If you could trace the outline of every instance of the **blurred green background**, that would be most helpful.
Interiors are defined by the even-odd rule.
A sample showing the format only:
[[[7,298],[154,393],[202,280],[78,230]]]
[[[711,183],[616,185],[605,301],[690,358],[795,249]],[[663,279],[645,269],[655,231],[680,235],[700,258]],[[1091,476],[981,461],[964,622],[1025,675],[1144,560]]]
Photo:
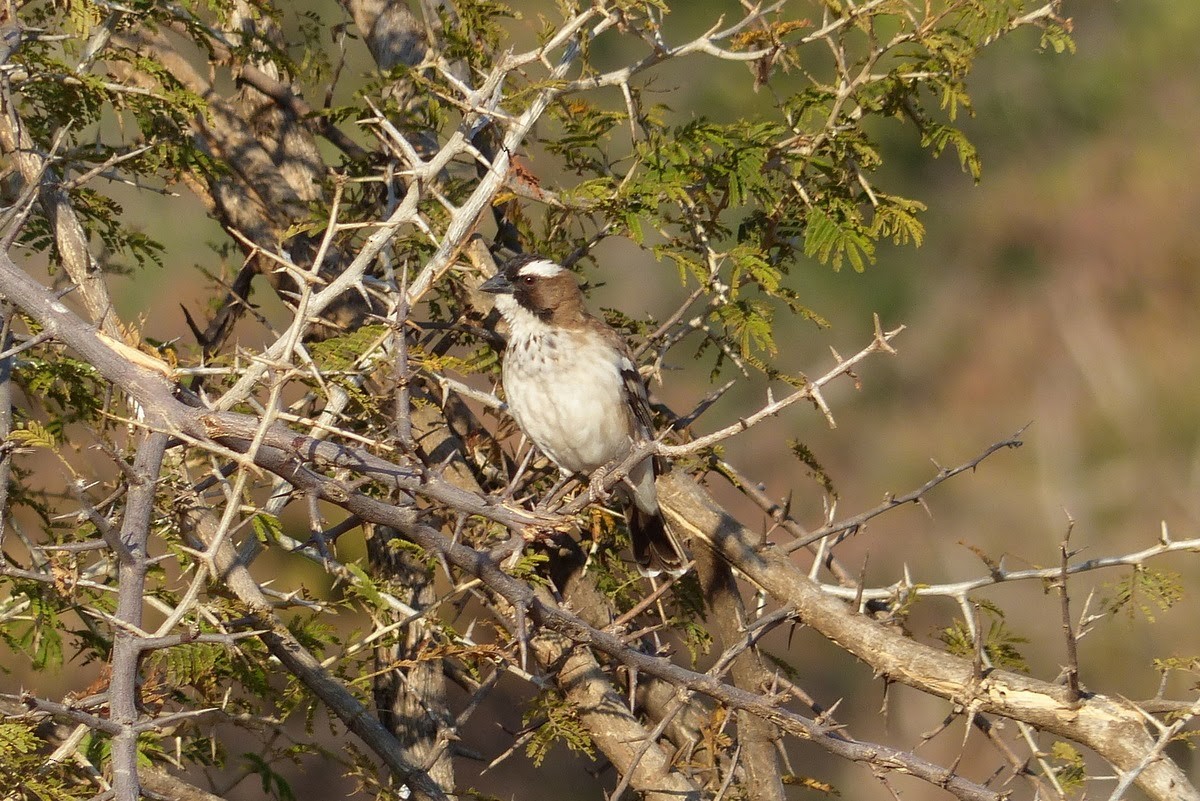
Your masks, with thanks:
[[[839,426],[831,431],[813,409],[800,406],[728,443],[728,457],[781,498],[794,491],[794,513],[815,527],[823,520],[822,493],[780,443],[792,437],[807,442],[834,480],[843,516],[920,485],[941,466],[956,465],[1027,424],[1023,449],[995,454],[977,471],[936,489],[923,507],[907,506],[876,521],[838,552],[873,587],[898,581],[906,564],[914,580],[930,583],[981,576],[987,568],[967,544],[1015,567],[1057,565],[1059,544],[1073,518],[1072,546],[1088,558],[1132,552],[1155,544],[1163,521],[1178,539],[1196,536],[1200,505],[1197,397],[1200,393],[1200,242],[1196,222],[1200,206],[1200,4],[1189,0],[1067,0],[1063,11],[1074,20],[1077,54],[1041,53],[1035,32],[1019,32],[982,55],[971,83],[977,116],[962,122],[984,159],[980,185],[961,172],[953,153],[935,161],[919,149],[912,127],[886,122],[878,127],[886,163],[879,186],[928,203],[926,243],[920,248],[881,247],[876,264],[861,274],[799,264],[792,276],[807,305],[831,321],[827,330],[802,322],[780,328],[781,365],[814,376],[831,366],[830,346],[846,357],[869,343],[874,312],[887,328],[905,324],[895,357],[875,356],[860,368],[861,390],[844,379],[827,396]],[[1121,614],[1097,623],[1081,642],[1082,680],[1090,688],[1138,698],[1153,696],[1159,683],[1151,658],[1200,654],[1193,610],[1200,579],[1194,556],[1180,554],[1151,564],[1180,574],[1188,597],[1149,625],[1144,616]],[[188,265],[216,263],[206,244],[220,234],[191,201],[151,199],[134,212],[168,247],[168,267],[122,279],[124,314],[146,317],[145,333],[161,339],[187,334],[177,305],[199,281]],[[605,272],[592,303],[639,316],[667,311],[679,288],[669,269],[647,274],[646,258],[628,243],[606,242],[598,253]],[[724,64],[697,82],[698,60],[660,72],[654,83],[678,114],[731,118],[770,100],[746,91],[745,67]],[[1064,659],[1056,596],[1028,583],[981,592],[1005,608],[1011,628],[1031,640],[1021,648],[1036,675],[1053,679]],[[844,706],[842,716],[856,734],[908,743],[940,716],[907,713],[906,690],[894,690],[887,722],[879,721],[880,688],[873,684],[869,701]],[[868,686],[869,671],[822,667],[832,648],[800,633],[787,654],[806,686],[827,703]],[[680,411],[706,393],[705,372],[682,356],[654,392]],[[733,13],[735,3],[694,3],[667,18],[666,33],[674,42],[707,27],[721,9]],[[698,424],[709,431],[763,400],[765,387],[751,383],[734,391]],[[950,602],[930,602],[913,617],[914,636],[927,639],[959,613]],[[1094,589],[1093,609],[1123,571],[1081,576],[1072,586],[1076,614]],[[922,753],[949,761],[957,751],[960,729]],[[761,524],[763,515],[717,486],[750,526]],[[814,753],[809,771],[838,782]]]

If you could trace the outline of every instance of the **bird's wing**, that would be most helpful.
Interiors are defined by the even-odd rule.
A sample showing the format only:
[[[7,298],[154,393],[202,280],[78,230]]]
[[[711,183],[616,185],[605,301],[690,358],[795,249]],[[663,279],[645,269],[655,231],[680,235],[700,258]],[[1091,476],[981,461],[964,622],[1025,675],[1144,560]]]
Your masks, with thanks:
[[[632,413],[634,428],[642,438],[651,439],[654,435],[654,425],[649,403],[646,386],[627,346],[621,342],[619,367],[625,399]]]

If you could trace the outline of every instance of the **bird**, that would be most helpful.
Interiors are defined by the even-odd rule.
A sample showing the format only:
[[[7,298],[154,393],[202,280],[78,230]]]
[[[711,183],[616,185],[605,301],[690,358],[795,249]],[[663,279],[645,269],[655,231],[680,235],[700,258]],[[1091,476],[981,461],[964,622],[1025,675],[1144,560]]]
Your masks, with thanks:
[[[495,296],[495,307],[510,328],[502,364],[502,381],[509,412],[527,438],[565,473],[591,475],[627,457],[636,445],[652,438],[654,431],[646,387],[622,334],[588,311],[581,288],[570,271],[546,257],[524,253],[508,261],[479,288]],[[690,559],[664,518],[654,485],[661,466],[655,457],[651,456],[630,468],[619,487],[629,504],[628,522],[635,562],[642,575],[684,574]]]

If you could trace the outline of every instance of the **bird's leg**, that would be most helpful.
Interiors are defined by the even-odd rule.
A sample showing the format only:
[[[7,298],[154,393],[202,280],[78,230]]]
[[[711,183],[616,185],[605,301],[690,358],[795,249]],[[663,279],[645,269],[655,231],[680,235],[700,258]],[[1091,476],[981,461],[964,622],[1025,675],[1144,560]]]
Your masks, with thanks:
[[[636,490],[629,478],[630,467],[628,464],[630,456],[615,460],[596,469],[589,478],[589,498],[592,503],[605,501],[611,496],[612,491],[622,484],[628,487],[632,491]]]
[[[561,493],[574,477],[574,473],[566,471],[560,471],[560,477],[536,508],[537,511],[548,511],[550,506],[559,499]]]
[[[608,490],[606,481],[609,469],[608,465],[603,465],[595,470],[589,478],[588,491],[589,499],[591,503],[595,503],[607,501],[611,494]]]
[[[512,477],[501,498],[505,500],[512,498],[516,491],[520,480],[529,465],[536,450],[532,443],[518,467],[517,471]],[[522,434],[522,445],[526,438]]]
[[[623,456],[595,470],[589,478],[589,496],[592,503],[607,499],[613,491],[617,491],[620,484],[636,497],[638,490],[629,474],[638,470],[640,465],[651,455],[651,444],[643,440],[634,440],[632,449]]]

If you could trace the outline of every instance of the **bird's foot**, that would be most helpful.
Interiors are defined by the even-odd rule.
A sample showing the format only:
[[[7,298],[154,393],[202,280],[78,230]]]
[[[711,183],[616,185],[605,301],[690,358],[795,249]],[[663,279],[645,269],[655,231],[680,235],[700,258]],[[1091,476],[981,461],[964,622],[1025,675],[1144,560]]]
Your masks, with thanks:
[[[594,471],[589,478],[588,489],[589,502],[594,503],[600,503],[605,502],[611,497],[611,492],[605,488],[606,480],[608,469],[603,466]]]

